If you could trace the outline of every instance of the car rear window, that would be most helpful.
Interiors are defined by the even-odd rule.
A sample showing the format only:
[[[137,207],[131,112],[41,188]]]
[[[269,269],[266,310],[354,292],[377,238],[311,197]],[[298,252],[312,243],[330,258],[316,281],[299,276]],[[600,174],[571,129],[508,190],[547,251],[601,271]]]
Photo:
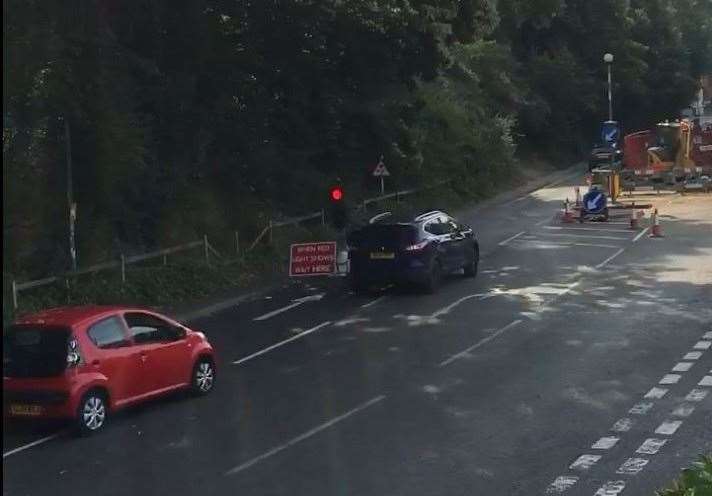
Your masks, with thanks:
[[[385,225],[375,225],[367,226],[353,233],[349,239],[349,243],[355,247],[363,247],[384,246],[388,247],[405,246],[415,242],[417,235],[417,231],[415,227],[411,225],[399,224],[387,224]]]
[[[3,371],[5,377],[48,377],[60,375],[65,369],[67,364],[67,342],[70,335],[70,330],[62,327],[16,325],[8,328],[3,335]]]

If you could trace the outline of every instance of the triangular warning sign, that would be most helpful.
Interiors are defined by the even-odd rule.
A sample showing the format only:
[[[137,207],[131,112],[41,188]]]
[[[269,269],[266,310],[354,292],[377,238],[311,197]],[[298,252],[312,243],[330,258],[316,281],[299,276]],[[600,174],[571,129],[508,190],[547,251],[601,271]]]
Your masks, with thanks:
[[[372,173],[374,177],[380,177],[389,176],[390,174],[385,165],[381,160],[377,165]]]

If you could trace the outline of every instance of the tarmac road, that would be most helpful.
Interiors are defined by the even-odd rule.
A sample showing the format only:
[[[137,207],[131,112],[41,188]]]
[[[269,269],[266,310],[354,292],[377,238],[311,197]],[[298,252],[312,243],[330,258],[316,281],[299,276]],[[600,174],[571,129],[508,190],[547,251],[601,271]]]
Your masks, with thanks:
[[[473,280],[454,274],[434,296],[390,290],[368,295],[351,295],[340,280],[290,285],[189,323],[207,334],[219,353],[219,384],[211,396],[198,399],[177,395],[115,415],[105,431],[89,439],[75,439],[60,426],[4,425],[3,495],[123,495],[131,493],[185,495],[522,495],[545,494],[588,495],[649,495],[672,480],[702,452],[712,453],[712,195],[660,195],[652,198],[661,211],[664,239],[649,238],[647,221],[636,231],[629,230],[625,216],[608,223],[562,224],[552,217],[578,181],[571,178],[523,196],[461,213],[459,218],[476,228],[483,253],[479,276]],[[317,298],[275,314],[299,298],[311,295]]]

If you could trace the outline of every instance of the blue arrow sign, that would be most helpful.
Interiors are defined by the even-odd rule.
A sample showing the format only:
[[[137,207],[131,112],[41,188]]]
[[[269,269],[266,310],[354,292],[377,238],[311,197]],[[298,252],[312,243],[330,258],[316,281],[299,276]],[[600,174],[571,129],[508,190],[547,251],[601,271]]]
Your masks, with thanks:
[[[619,137],[619,132],[618,123],[615,121],[607,121],[602,123],[601,132],[601,138],[603,142],[611,146],[615,147],[618,141]]]
[[[589,191],[583,198],[583,202],[585,210],[589,212],[600,212],[605,208],[607,200],[606,199],[606,195],[600,191]]]

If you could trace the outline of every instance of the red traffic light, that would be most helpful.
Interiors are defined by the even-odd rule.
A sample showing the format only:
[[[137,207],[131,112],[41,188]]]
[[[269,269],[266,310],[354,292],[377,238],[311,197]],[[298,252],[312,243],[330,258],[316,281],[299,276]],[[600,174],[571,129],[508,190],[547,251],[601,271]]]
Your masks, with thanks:
[[[337,186],[330,189],[330,198],[334,201],[341,201],[343,198],[343,192],[342,188]]]

